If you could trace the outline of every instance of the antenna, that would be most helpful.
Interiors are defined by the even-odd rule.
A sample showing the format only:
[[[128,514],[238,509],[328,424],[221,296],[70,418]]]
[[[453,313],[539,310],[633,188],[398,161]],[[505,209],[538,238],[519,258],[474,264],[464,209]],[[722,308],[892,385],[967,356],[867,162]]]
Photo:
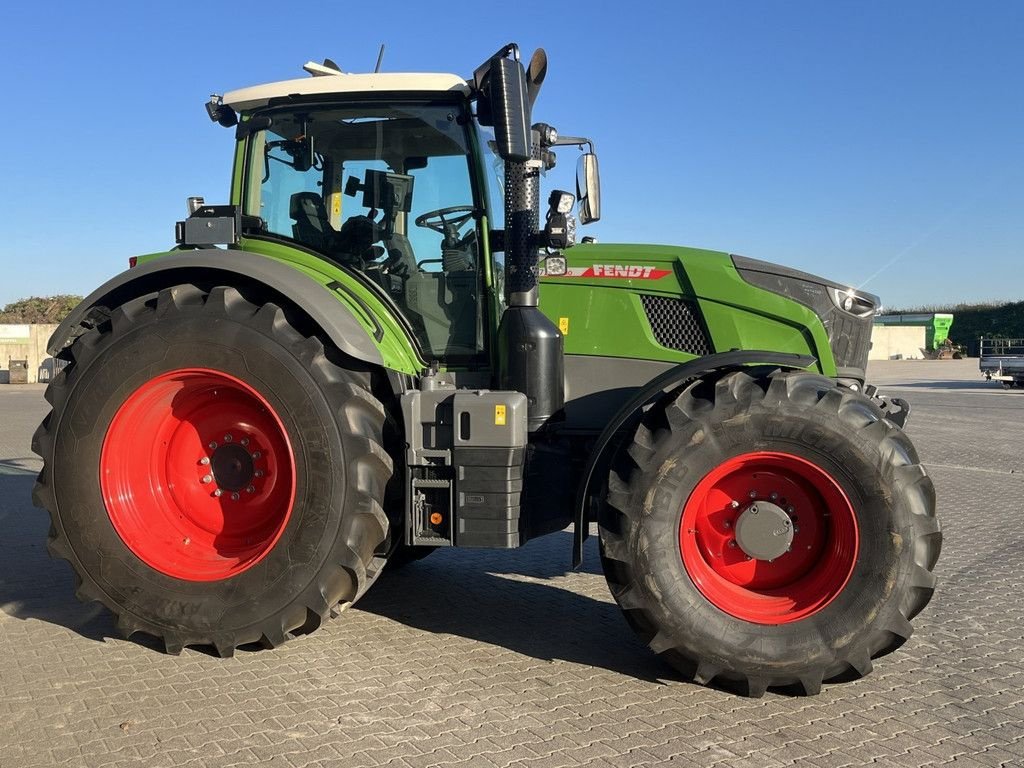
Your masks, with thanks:
[[[379,52],[375,68],[374,73],[379,73],[381,68],[385,47],[385,46],[382,42]]]

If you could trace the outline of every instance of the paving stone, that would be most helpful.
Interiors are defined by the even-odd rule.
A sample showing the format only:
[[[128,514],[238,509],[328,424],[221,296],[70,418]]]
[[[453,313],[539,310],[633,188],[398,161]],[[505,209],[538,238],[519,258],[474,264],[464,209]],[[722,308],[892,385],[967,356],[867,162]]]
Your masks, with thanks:
[[[30,495],[38,463],[29,450],[30,436],[47,409],[40,387],[0,387],[0,723],[0,768],[45,766],[219,768],[235,766],[393,768],[660,765],[723,768],[890,766],[1024,766],[1024,528],[1024,395],[988,388],[976,377],[976,360],[944,363],[886,363],[871,369],[884,391],[909,399],[914,407],[908,429],[937,486],[945,538],[937,597],[915,622],[916,634],[903,648],[875,663],[875,673],[860,682],[829,686],[813,700],[770,693],[759,701],[685,683],[637,641],[608,594],[592,537],[581,572],[568,571],[571,535],[561,531],[513,552],[443,551],[384,578],[352,609],[314,634],[270,652],[242,653],[224,661],[190,649],[176,658],[118,638],[108,613],[74,599],[72,572],[46,555],[47,516],[31,506]]]

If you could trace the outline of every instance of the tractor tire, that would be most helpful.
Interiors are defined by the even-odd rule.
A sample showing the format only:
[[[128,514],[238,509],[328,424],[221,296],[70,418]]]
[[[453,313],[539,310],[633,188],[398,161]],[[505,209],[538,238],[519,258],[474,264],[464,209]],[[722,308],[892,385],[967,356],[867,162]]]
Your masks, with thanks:
[[[600,524],[601,557],[610,589],[629,623],[647,644],[689,679],[758,697],[771,687],[809,695],[818,694],[823,681],[856,679],[871,672],[871,659],[895,650],[912,634],[910,620],[929,603],[936,581],[932,572],[942,546],[933,486],[907,436],[868,398],[817,374],[759,370],[729,373],[715,381],[698,381],[650,410],[614,466]]]
[[[230,656],[240,645],[278,646],[295,633],[308,632],[362,595],[380,572],[389,523],[381,505],[393,465],[381,446],[385,409],[370,392],[370,372],[294,328],[278,305],[251,303],[234,288],[181,285],[130,301],[112,310],[108,319],[77,338],[62,355],[71,362],[46,391],[52,410],[34,435],[33,448],[45,461],[34,491],[34,502],[51,513],[50,553],[69,562],[78,580],[76,594],[84,601],[99,601],[116,615],[118,630],[126,637],[141,631],[162,639],[168,654],[190,646],[212,646],[220,656]]]

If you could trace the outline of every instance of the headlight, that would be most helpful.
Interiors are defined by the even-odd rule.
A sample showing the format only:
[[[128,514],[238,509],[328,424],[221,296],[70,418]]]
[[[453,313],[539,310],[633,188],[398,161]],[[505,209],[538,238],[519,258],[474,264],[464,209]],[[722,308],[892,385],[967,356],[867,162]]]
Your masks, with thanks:
[[[843,288],[830,286],[828,290],[835,305],[845,311],[858,317],[865,317],[875,314],[880,308],[878,296],[857,291],[851,288]]]

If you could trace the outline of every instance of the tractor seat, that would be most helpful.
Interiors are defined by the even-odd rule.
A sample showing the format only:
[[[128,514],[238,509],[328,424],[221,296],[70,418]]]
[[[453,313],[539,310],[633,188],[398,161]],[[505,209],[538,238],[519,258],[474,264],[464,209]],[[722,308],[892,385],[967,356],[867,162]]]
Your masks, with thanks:
[[[314,192],[299,192],[291,195],[290,199],[289,214],[294,221],[292,229],[294,238],[300,242],[320,252],[329,253],[333,230],[330,225],[327,211],[321,196]]]

